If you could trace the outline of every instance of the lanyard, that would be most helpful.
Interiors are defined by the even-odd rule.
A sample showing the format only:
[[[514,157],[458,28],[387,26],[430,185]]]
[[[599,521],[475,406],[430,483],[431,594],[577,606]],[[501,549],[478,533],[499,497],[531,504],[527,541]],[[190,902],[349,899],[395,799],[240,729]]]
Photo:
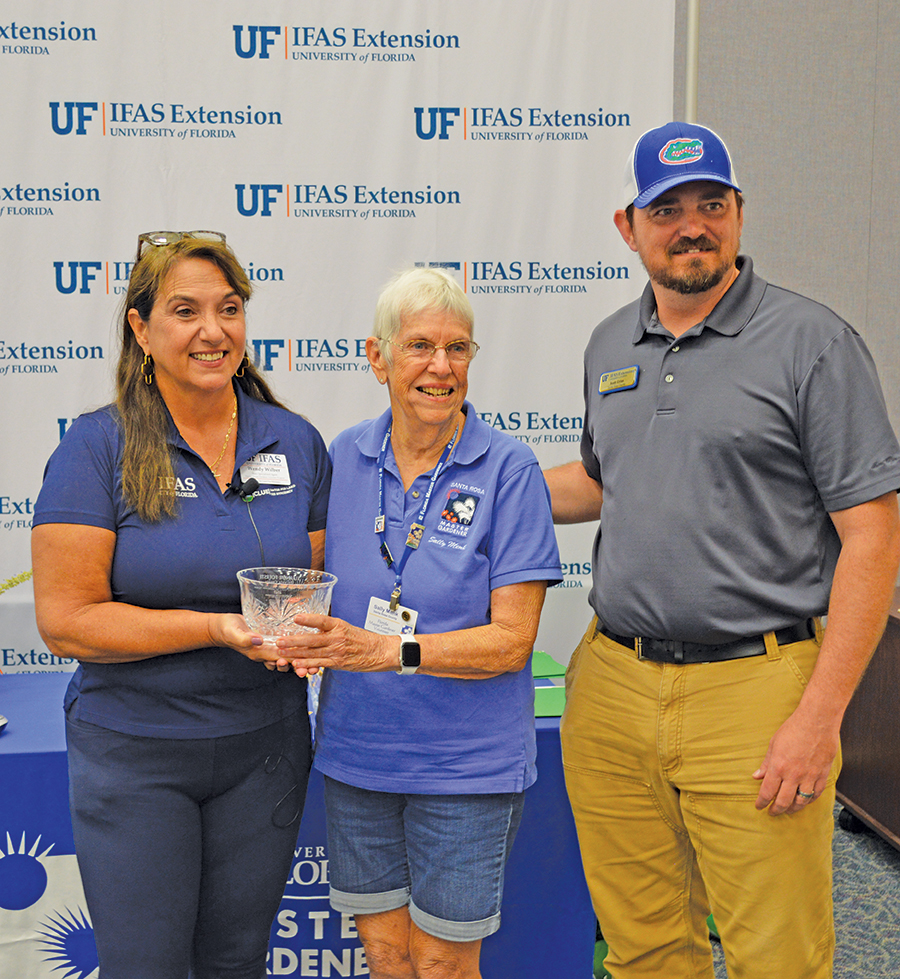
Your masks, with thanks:
[[[395,565],[395,582],[391,597],[390,610],[396,610],[401,595],[401,579],[405,565],[413,550],[418,548],[425,530],[424,519],[436,481],[449,460],[456,442],[459,430],[458,425],[450,442],[446,445],[430,479],[428,487],[416,519],[411,523],[403,552],[396,563],[386,542],[384,504],[384,482],[385,462],[392,429],[389,424],[378,457],[379,483],[378,512],[375,523],[375,531],[380,540],[380,550],[382,557],[389,568]]]

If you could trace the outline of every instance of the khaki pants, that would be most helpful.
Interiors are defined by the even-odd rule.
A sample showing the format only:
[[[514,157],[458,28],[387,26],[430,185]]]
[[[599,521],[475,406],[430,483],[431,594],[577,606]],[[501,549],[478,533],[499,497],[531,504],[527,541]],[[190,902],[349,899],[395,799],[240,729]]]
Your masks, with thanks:
[[[837,758],[826,792],[800,813],[774,817],[753,807],[760,784],[751,777],[765,756],[769,739],[794,709],[816,661],[822,636],[780,647],[768,636],[766,655],[712,664],[669,665],[637,660],[636,653],[596,633],[592,622],[567,670],[567,705],[561,726],[564,767],[589,889],[610,952],[605,964],[615,979],[714,979],[706,919],[711,910],[722,939],[730,979],[827,979],[831,977],[834,942],[831,879],[834,786],[841,763]]]

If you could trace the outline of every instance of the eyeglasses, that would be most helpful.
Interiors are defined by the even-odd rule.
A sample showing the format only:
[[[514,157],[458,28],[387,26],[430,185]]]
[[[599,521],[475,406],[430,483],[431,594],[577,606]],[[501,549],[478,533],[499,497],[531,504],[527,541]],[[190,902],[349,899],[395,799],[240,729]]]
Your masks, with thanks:
[[[138,247],[136,261],[140,259],[144,245],[154,246],[158,247],[175,244],[185,239],[199,239],[225,243],[226,237],[223,233],[205,230],[195,230],[186,232],[164,231],[157,231],[140,234],[138,238]]]
[[[437,345],[425,340],[412,340],[401,344],[389,339],[392,345],[399,348],[409,359],[424,362],[430,361],[435,355],[438,350],[444,350],[450,363],[468,363],[473,359],[480,348],[478,344],[470,340],[460,339],[441,345]]]

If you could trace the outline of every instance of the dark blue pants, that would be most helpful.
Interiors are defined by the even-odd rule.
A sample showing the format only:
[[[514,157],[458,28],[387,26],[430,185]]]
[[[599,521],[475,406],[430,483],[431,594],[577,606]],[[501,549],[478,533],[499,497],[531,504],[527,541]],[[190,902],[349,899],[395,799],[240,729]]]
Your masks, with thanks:
[[[290,871],[311,761],[308,715],[304,709],[283,721],[255,732],[221,738],[181,740],[129,736],[79,721],[67,721],[71,811],[77,855],[96,939],[101,979],[263,979],[270,930]]]

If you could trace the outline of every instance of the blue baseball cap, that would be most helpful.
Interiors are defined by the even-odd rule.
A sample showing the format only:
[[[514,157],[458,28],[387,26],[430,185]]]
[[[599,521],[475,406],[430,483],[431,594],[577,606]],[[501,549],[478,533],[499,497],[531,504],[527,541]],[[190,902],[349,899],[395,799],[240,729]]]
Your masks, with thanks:
[[[665,125],[645,132],[637,141],[626,166],[625,179],[625,204],[643,208],[665,191],[686,182],[702,180],[709,180],[721,183],[740,191],[727,147],[718,135],[707,127],[681,122],[671,122]]]

